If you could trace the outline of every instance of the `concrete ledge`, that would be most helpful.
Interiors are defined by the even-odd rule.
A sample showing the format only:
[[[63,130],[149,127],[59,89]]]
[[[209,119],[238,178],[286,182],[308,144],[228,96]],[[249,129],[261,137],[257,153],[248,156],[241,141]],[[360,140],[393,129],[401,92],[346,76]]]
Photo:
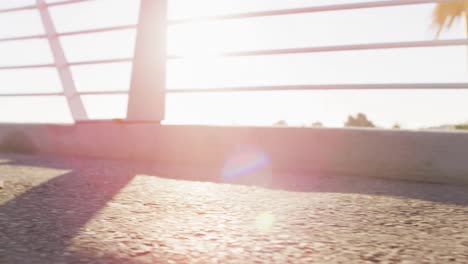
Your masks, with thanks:
[[[111,159],[150,160],[166,165],[185,166],[207,166],[221,169],[231,157],[236,156],[263,155],[268,161],[268,166],[275,171],[290,171],[304,173],[316,173],[397,179],[441,183],[468,184],[468,133],[443,132],[394,131],[371,129],[337,129],[315,128],[273,127],[224,127],[202,126],[164,125],[148,123],[108,122],[81,123],[74,125],[28,125],[0,124],[0,144],[13,134],[24,134],[30,139],[38,153],[66,154]]]

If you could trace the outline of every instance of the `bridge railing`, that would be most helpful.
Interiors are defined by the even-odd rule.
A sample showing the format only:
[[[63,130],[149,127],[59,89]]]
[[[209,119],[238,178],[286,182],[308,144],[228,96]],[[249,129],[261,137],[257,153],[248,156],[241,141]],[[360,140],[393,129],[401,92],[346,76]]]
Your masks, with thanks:
[[[72,0],[53,3],[47,3],[42,0],[37,0],[37,4],[13,8],[0,9],[0,14],[29,10],[40,10],[46,34],[0,38],[0,42],[10,42],[37,39],[48,39],[53,52],[55,63],[24,65],[0,66],[0,71],[39,68],[57,68],[62,82],[63,92],[43,93],[0,93],[0,97],[41,96],[65,96],[69,103],[70,109],[75,120],[87,119],[81,102],[81,95],[101,95],[124,94],[130,93],[129,97],[129,113],[133,111],[139,113],[132,119],[160,121],[164,119],[165,93],[241,92],[260,91],[319,90],[332,89],[336,90],[421,89],[468,89],[468,83],[369,83],[290,85],[285,85],[238,87],[223,87],[200,89],[188,89],[183,87],[175,89],[166,89],[165,84],[166,64],[165,60],[178,60],[190,57],[174,55],[167,56],[165,43],[167,26],[210,21],[237,20],[249,18],[278,16],[322,12],[389,7],[396,6],[418,5],[445,2],[455,2],[459,0],[404,0],[372,1],[359,3],[339,4],[287,9],[247,12],[215,16],[210,16],[171,20],[167,19],[167,0],[141,0],[139,23],[134,25],[126,25],[57,33],[52,23],[47,23],[48,9],[53,6],[66,5],[98,0]],[[61,37],[123,30],[136,29],[138,34],[134,57],[118,58],[99,60],[68,62],[63,54],[63,49],[57,40]],[[132,84],[129,91],[77,91],[69,70],[70,66],[101,64],[120,63],[123,62],[133,62]],[[395,49],[408,48],[455,46],[468,46],[468,38],[460,39],[413,41],[354,44],[350,45],[316,46],[296,48],[253,50],[234,52],[227,52],[208,56],[227,57],[241,57],[254,56],[316,53],[345,51]],[[163,45],[153,45],[149,52],[142,36],[150,35]],[[161,106],[155,108],[141,105],[141,103],[132,103],[132,101]],[[147,56],[151,52],[154,56]],[[160,111],[154,115],[154,111]],[[154,93],[155,88],[158,92]]]

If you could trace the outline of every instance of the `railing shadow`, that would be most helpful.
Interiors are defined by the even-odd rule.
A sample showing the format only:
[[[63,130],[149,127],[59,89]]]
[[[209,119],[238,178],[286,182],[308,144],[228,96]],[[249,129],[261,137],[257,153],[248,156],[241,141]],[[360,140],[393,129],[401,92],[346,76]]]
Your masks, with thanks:
[[[0,154],[1,166],[36,167],[52,168],[70,171],[31,188],[8,202],[0,205],[0,263],[84,263],[88,262],[119,263],[139,263],[135,260],[118,258],[114,256],[91,256],[84,253],[69,251],[71,241],[95,215],[138,174],[174,179],[221,182],[218,169],[190,168],[165,168],[146,162],[111,161],[52,157],[38,158],[31,156]],[[350,193],[388,196],[414,199],[460,206],[468,206],[467,186],[461,186],[415,183],[374,179],[364,179],[353,177],[343,177],[296,174],[272,174],[272,180],[268,186],[261,187],[299,192],[317,192]],[[256,185],[254,181],[233,181],[229,183],[238,184]]]
[[[76,164],[70,160],[61,165],[52,163],[51,167],[70,170],[70,172],[57,176],[41,184],[32,187],[24,193],[0,206],[0,263],[87,263],[99,260],[76,252],[72,252],[67,249],[71,241],[88,222],[123,188],[128,184],[135,175],[128,170],[92,171],[94,168],[81,167],[82,164]],[[41,166],[33,160],[22,157],[21,159],[11,161],[0,166]],[[100,259],[105,262],[110,259]],[[11,186],[6,186],[5,191]]]

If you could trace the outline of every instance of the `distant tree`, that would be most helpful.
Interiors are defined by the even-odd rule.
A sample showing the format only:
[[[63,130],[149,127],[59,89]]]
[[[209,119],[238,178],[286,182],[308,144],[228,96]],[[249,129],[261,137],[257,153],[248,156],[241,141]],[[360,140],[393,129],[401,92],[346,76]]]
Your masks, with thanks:
[[[457,130],[468,130],[468,123],[463,123],[465,124],[458,124],[453,127]]]
[[[287,122],[284,120],[281,120],[277,121],[277,122],[272,125],[274,126],[288,126]]]
[[[323,127],[323,123],[318,121],[317,122],[313,122],[311,125],[311,127]]]
[[[395,123],[392,127],[394,129],[401,129],[401,125],[399,123]]]
[[[357,117],[349,116],[348,115],[348,119],[345,124],[346,127],[375,127],[375,125],[370,121],[368,119],[365,114],[361,113],[359,113],[355,116]]]

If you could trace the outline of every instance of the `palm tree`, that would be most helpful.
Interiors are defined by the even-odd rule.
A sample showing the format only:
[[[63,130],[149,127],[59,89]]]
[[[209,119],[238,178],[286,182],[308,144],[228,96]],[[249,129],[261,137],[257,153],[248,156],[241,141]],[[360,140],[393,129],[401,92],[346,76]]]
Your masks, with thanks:
[[[448,29],[452,26],[454,21],[463,17],[465,18],[467,37],[468,35],[468,0],[457,0],[459,1],[447,2],[442,2],[437,4],[434,10],[433,15],[433,23],[438,29],[436,36],[437,38],[445,27]]]

